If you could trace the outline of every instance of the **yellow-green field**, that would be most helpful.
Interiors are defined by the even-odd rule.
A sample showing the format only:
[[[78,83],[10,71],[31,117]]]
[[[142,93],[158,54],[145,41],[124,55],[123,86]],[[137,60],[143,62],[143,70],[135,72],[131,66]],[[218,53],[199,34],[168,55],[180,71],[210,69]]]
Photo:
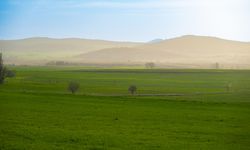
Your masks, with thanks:
[[[15,78],[8,78],[4,84],[0,86],[0,149],[88,149],[92,150],[111,149],[151,149],[178,149],[219,149],[250,149],[250,71],[244,70],[171,70],[155,69],[151,70],[137,69],[107,69],[72,67],[14,67],[17,74]],[[67,86],[69,81],[76,81],[80,83],[80,90],[74,95],[67,91]],[[127,90],[132,84],[138,87],[137,95],[131,96]],[[230,89],[226,88],[229,83],[231,85]]]

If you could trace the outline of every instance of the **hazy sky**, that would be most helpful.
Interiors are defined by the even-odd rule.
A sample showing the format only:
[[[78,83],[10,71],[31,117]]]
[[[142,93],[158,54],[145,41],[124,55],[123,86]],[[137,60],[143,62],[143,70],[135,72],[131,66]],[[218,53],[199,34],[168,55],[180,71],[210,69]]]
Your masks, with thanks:
[[[0,0],[0,39],[14,39],[38,36],[43,37],[51,37],[58,38],[73,37],[97,39],[115,40],[122,41],[148,41],[157,38],[169,38],[188,34],[214,36],[228,39],[244,41],[250,41],[250,0]]]

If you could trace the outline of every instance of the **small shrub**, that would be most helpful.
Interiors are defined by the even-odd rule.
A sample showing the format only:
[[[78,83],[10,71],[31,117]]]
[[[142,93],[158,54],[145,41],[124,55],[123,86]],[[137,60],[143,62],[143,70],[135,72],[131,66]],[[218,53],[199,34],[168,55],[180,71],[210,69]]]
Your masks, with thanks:
[[[128,90],[133,96],[137,90],[137,87],[135,85],[130,85],[132,86],[129,86]]]
[[[148,69],[153,69],[155,67],[155,63],[151,62],[149,62],[145,64],[145,67]]]
[[[78,82],[72,81],[68,84],[68,89],[72,94],[76,93],[79,89],[80,88],[80,84]]]

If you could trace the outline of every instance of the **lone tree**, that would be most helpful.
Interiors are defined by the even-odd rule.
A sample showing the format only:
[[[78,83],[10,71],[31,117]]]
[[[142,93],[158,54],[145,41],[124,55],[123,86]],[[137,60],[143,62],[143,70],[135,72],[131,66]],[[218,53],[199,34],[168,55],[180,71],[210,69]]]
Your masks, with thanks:
[[[145,67],[148,69],[152,69],[156,66],[155,65],[153,62],[149,62],[145,64]]]
[[[133,96],[137,90],[137,87],[135,85],[130,85],[132,86],[129,86],[128,90]]]
[[[69,82],[68,86],[68,90],[73,94],[79,90],[80,86],[80,84],[78,82],[72,81],[70,82]]]
[[[2,55],[2,53],[0,53],[0,84],[3,84],[4,82],[4,80],[6,76],[6,69],[3,64]]]

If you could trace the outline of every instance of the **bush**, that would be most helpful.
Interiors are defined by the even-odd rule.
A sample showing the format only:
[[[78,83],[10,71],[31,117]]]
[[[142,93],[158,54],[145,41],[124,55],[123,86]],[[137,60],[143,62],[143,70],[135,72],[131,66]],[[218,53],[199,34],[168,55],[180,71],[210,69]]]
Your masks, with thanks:
[[[129,86],[128,90],[132,95],[135,94],[136,90],[137,92],[137,87],[134,85],[130,85],[132,86]]]
[[[145,67],[148,69],[152,69],[156,66],[155,65],[153,62],[149,62],[145,64]]]
[[[80,84],[78,82],[72,81],[68,84],[68,90],[73,94],[79,90],[80,86]]]

